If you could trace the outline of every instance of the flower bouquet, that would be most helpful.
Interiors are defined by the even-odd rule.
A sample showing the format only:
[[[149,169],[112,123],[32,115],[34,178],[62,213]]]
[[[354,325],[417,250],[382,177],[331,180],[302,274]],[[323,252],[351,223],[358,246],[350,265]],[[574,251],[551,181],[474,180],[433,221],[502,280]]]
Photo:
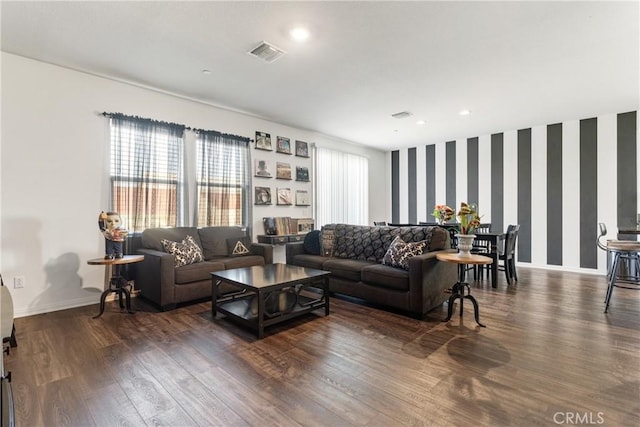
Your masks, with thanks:
[[[439,224],[443,224],[445,222],[450,220],[454,216],[455,212],[452,208],[447,205],[439,204],[436,205],[432,214],[436,219]]]
[[[460,227],[460,234],[473,234],[476,228],[480,227],[480,218],[477,211],[477,204],[468,204],[464,202],[461,202],[460,208],[457,213],[459,221]]]

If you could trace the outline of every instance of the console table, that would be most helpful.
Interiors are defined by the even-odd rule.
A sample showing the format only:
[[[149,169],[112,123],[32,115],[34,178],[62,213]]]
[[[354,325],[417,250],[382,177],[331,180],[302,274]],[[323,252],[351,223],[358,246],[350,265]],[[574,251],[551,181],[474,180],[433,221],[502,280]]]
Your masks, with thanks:
[[[273,245],[284,244],[291,242],[299,242],[304,240],[306,233],[301,234],[277,235],[257,235],[258,243],[271,244]]]

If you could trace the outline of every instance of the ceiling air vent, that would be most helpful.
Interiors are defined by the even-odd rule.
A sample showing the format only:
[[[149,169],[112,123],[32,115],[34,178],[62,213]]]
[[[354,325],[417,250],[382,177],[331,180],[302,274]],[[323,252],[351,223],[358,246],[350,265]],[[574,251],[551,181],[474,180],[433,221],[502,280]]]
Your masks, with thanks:
[[[267,42],[263,41],[248,53],[252,55],[269,63],[271,63],[283,56],[286,52],[279,48]]]
[[[392,114],[392,118],[393,117],[397,119],[401,119],[406,118],[412,116],[412,113],[411,113],[407,111],[403,111],[398,113]]]

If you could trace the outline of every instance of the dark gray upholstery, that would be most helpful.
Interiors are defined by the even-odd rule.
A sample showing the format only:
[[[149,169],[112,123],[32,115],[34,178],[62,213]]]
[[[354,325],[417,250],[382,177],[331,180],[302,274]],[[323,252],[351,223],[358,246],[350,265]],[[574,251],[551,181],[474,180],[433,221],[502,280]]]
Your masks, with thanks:
[[[227,239],[247,236],[246,229],[242,227],[179,227],[175,228],[157,228],[145,230],[142,234],[140,247],[136,252],[145,256],[144,260],[136,265],[136,286],[141,292],[141,296],[157,305],[163,310],[173,309],[176,304],[198,300],[211,296],[211,272],[235,268],[269,264],[273,263],[273,246],[265,244],[251,243],[251,255],[230,257],[227,248]],[[162,239],[180,242],[189,234],[203,250],[204,262],[175,267],[174,256],[164,251]],[[232,290],[229,286],[220,288],[222,292]]]
[[[442,304],[450,296],[444,292],[453,286],[457,279],[457,270],[455,264],[437,261],[436,254],[440,251],[450,251],[450,235],[444,228],[429,226],[393,227],[361,226],[342,224],[329,224],[322,229],[320,238],[324,245],[322,253],[327,255],[315,255],[307,253],[302,242],[290,243],[286,245],[286,256],[288,264],[330,271],[329,282],[331,291],[363,299],[374,303],[404,310],[417,317],[421,317],[430,310]],[[400,236],[406,242],[427,241],[425,253],[409,259],[409,270],[380,264],[387,250],[396,236]],[[333,246],[327,251],[327,242],[331,242]]]

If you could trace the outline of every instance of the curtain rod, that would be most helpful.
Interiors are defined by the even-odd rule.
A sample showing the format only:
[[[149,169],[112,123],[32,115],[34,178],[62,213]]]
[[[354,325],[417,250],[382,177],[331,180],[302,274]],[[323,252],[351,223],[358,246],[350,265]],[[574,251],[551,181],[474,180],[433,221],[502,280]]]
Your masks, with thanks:
[[[231,134],[223,133],[218,131],[193,128],[182,124],[174,123],[136,116],[130,116],[120,113],[116,113],[102,112],[101,115],[111,118],[112,117],[119,117],[135,119],[148,121],[160,124],[180,127],[186,130],[192,131],[196,133],[211,133],[215,134],[219,136],[236,138],[250,142],[254,142],[255,141],[247,137]]]

